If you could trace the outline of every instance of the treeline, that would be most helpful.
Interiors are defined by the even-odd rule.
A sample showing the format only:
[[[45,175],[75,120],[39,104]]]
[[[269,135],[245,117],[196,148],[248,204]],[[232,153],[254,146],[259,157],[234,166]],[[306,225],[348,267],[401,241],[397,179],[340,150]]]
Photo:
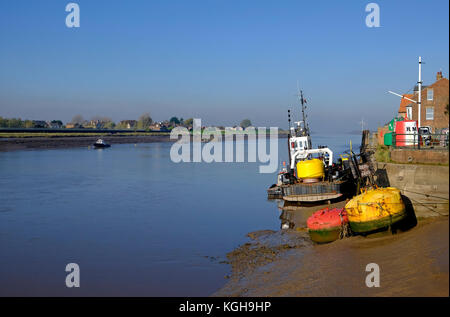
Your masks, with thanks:
[[[116,129],[123,130],[127,129],[136,130],[156,130],[169,131],[175,127],[182,126],[192,130],[193,124],[193,118],[184,119],[174,116],[167,120],[161,121],[154,121],[149,113],[144,113],[136,120],[122,120],[116,123],[108,117],[96,116],[92,117],[90,120],[86,120],[80,115],[74,116],[71,121],[65,124],[60,120],[42,121],[44,120],[23,120],[20,118],[6,118],[0,117],[0,128],[70,128],[109,129]],[[252,125],[250,119],[243,119],[238,127],[246,128]]]
[[[61,120],[54,120],[46,122],[47,121],[31,120],[23,120],[20,118],[6,118],[0,117],[0,127],[3,128],[44,128],[50,125],[54,125],[52,126],[58,125],[62,126],[63,124]]]
[[[0,128],[79,128],[102,129],[121,129],[144,130],[149,130],[153,129],[162,130],[169,130],[177,126],[183,126],[188,128],[192,128],[193,118],[185,119],[174,116],[167,120],[161,121],[154,121],[148,113],[145,113],[136,120],[123,120],[116,122],[107,117],[95,116],[88,120],[84,119],[83,116],[79,115],[74,116],[71,121],[65,124],[60,120],[42,121],[44,120],[23,120],[20,118],[6,118],[0,117]]]

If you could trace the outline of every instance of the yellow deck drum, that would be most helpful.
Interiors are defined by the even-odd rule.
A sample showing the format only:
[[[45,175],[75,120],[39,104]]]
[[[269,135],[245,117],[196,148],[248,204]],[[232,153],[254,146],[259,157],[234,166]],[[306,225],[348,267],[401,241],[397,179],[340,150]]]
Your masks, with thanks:
[[[400,190],[392,187],[388,187],[386,188],[382,188],[372,189],[354,197],[346,204],[345,209],[347,212],[350,226],[354,232],[367,232],[379,229],[390,225],[401,220],[406,217],[406,210],[405,205],[401,197]]]
[[[325,171],[323,162],[319,159],[313,159],[309,160],[299,161],[296,166],[297,170],[297,177],[300,179],[319,178],[323,178],[325,175]]]

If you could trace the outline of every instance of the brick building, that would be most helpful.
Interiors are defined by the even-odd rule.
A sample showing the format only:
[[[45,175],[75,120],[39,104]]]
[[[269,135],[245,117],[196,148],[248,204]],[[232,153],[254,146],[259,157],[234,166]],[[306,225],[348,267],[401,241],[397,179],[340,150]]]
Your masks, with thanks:
[[[406,119],[411,118],[412,115],[411,110],[412,103],[410,100],[402,98],[400,104],[399,110],[398,111],[399,117],[402,117]],[[403,97],[411,99],[413,99],[414,95],[415,94],[404,94]],[[407,112],[408,109],[408,114]]]
[[[449,95],[449,79],[442,77],[442,72],[438,72],[436,78],[436,82],[428,86],[422,87],[421,108],[421,126],[431,126],[433,133],[439,133],[441,129],[449,127],[449,117],[448,113]],[[398,113],[405,118],[411,120],[418,120],[418,105],[403,98],[402,97]],[[416,101],[418,100],[418,89],[415,89],[414,94],[403,96]]]

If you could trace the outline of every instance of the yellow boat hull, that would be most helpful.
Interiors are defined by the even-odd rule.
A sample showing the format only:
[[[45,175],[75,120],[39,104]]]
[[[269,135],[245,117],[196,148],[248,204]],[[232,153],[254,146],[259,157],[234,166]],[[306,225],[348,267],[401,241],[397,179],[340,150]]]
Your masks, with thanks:
[[[399,190],[392,187],[384,188],[373,189],[356,196],[347,203],[345,207],[348,217],[350,226],[352,231],[362,233],[376,230],[393,224],[405,218],[406,216],[406,208]]]

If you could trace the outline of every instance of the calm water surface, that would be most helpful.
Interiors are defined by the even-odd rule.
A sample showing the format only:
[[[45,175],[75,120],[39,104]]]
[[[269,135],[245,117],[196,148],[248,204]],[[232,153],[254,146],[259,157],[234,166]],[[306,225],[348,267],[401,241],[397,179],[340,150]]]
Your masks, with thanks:
[[[105,150],[83,148],[8,152],[0,153],[0,295],[77,296],[81,295],[162,296],[208,296],[226,283],[225,275],[229,274],[229,266],[219,262],[225,259],[225,254],[246,241],[245,235],[249,232],[262,229],[278,230],[280,226],[278,203],[266,200],[266,188],[275,181],[276,174],[258,174],[259,163],[172,163],[169,156],[171,143],[136,144],[117,145]],[[313,145],[328,145],[337,153],[345,150],[352,138],[354,146],[360,143],[360,135],[341,135],[327,136],[313,135]],[[72,262],[79,264],[81,273],[81,287],[69,289],[65,285],[65,265]],[[279,139],[280,163],[287,158],[287,139]]]

